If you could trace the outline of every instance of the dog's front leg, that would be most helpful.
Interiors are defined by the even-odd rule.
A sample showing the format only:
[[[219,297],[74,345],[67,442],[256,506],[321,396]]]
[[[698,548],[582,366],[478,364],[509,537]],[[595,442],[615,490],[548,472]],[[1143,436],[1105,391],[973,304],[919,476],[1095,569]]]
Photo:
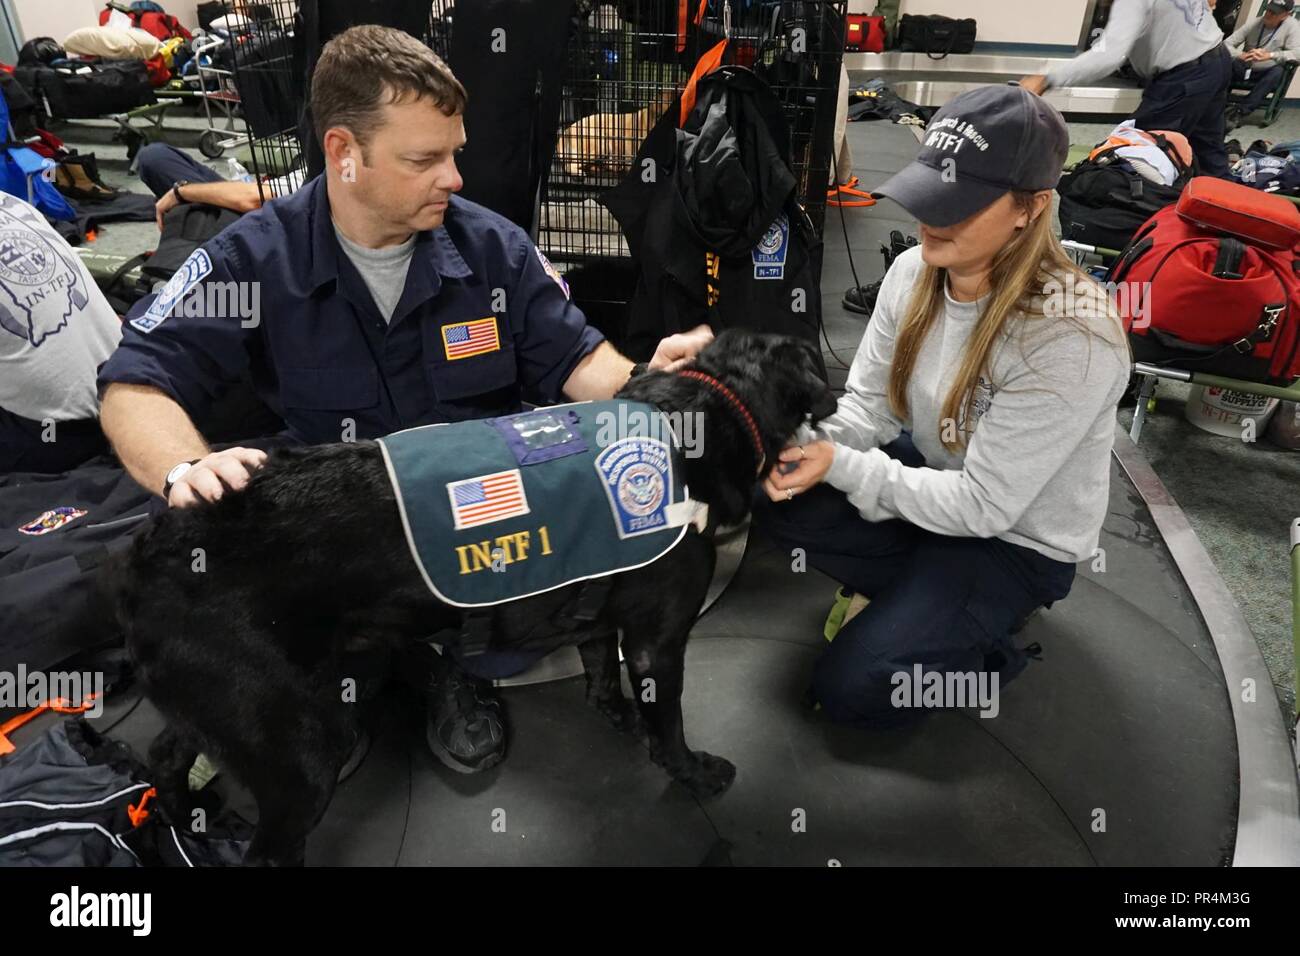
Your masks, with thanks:
[[[714,796],[724,791],[734,781],[735,767],[726,759],[701,751],[691,751],[685,740],[681,703],[685,648],[689,623],[677,627],[678,634],[666,640],[656,638],[657,625],[624,628],[623,649],[634,694],[647,730],[651,759],[698,797]]]
[[[621,669],[618,657],[618,631],[611,628],[599,633],[577,646],[584,666],[587,687],[586,702],[604,716],[619,732],[637,734],[644,730],[636,705],[623,696],[621,681]]]

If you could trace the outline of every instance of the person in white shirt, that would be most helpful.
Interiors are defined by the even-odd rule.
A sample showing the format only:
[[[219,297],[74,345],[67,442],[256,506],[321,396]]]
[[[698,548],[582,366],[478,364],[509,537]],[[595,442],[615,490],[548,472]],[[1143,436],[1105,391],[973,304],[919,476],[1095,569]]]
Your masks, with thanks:
[[[1224,116],[1231,79],[1231,60],[1208,0],[1114,0],[1106,27],[1090,49],[1071,60],[1054,67],[1049,74],[1024,77],[1021,84],[1038,95],[1046,90],[1090,83],[1115,74],[1126,60],[1145,82],[1141,103],[1134,117],[1139,130],[1171,130],[1187,136],[1204,173],[1224,177],[1229,170],[1224,142]]]
[[[119,319],[77,255],[37,210],[14,196],[0,192],[0,472],[63,472],[108,449],[98,422],[97,367],[113,353],[122,335]]]

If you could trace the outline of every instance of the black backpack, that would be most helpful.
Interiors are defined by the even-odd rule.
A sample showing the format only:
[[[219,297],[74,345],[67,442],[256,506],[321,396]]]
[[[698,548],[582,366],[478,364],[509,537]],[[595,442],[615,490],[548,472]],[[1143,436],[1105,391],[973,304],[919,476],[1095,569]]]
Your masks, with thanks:
[[[1119,251],[1124,249],[1143,224],[1163,208],[1178,201],[1184,187],[1196,174],[1196,163],[1189,167],[1182,163],[1172,145],[1157,133],[1156,140],[1175,164],[1180,174],[1174,184],[1166,186],[1146,179],[1111,149],[1081,162],[1061,179],[1057,187],[1060,198],[1059,214],[1062,239]]]

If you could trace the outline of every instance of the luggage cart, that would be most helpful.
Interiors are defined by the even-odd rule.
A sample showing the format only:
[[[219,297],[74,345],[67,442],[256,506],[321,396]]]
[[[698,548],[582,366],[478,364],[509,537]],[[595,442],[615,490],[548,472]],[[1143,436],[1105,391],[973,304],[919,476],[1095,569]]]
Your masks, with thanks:
[[[259,184],[264,200],[293,193],[304,180],[305,157],[298,123],[305,103],[305,90],[295,38],[299,0],[267,0],[256,5],[257,15],[241,32],[231,38],[228,61],[246,133],[239,141],[249,152],[248,167]]]
[[[240,112],[241,101],[233,70],[218,65],[224,48],[228,49],[228,40],[214,35],[195,45],[194,52],[196,74],[192,81],[192,94],[202,100],[207,127],[199,139],[199,150],[207,159],[217,159],[227,150],[245,144],[248,139],[247,129],[237,130],[236,119]],[[218,119],[224,118],[225,126],[220,128],[214,120],[214,107]]]

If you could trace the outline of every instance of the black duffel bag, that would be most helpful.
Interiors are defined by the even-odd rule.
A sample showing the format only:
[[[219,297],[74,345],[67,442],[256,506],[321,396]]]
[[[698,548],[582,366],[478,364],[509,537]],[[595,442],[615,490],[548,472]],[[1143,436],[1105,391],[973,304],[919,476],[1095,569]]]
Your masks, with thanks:
[[[1063,177],[1058,186],[1060,197],[1059,215],[1062,239],[1121,251],[1145,222],[1166,206],[1179,200],[1183,185],[1167,186],[1149,181],[1125,164],[1099,165],[1084,161],[1072,172]]]
[[[1168,205],[1178,201],[1184,187],[1199,172],[1195,161],[1188,167],[1181,159],[1176,148],[1160,134],[1153,134],[1156,141],[1173,163],[1179,176],[1171,186],[1147,180],[1118,156],[1117,147],[1095,150],[1091,157],[1078,163],[1074,170],[1064,175],[1057,186],[1062,239],[1115,250],[1122,250],[1138,230],[1154,215]]]
[[[21,83],[39,98],[43,95],[48,104],[51,117],[58,119],[93,118],[126,111],[157,102],[144,62],[139,60],[102,60],[104,61],[72,62],[57,66],[37,65],[19,66],[15,73]]]
[[[898,35],[899,39],[898,48],[904,52],[922,52],[932,59],[940,60],[951,54],[968,54],[973,51],[977,32],[977,21],[973,19],[955,19],[940,15],[914,15],[904,14],[899,22]]]

